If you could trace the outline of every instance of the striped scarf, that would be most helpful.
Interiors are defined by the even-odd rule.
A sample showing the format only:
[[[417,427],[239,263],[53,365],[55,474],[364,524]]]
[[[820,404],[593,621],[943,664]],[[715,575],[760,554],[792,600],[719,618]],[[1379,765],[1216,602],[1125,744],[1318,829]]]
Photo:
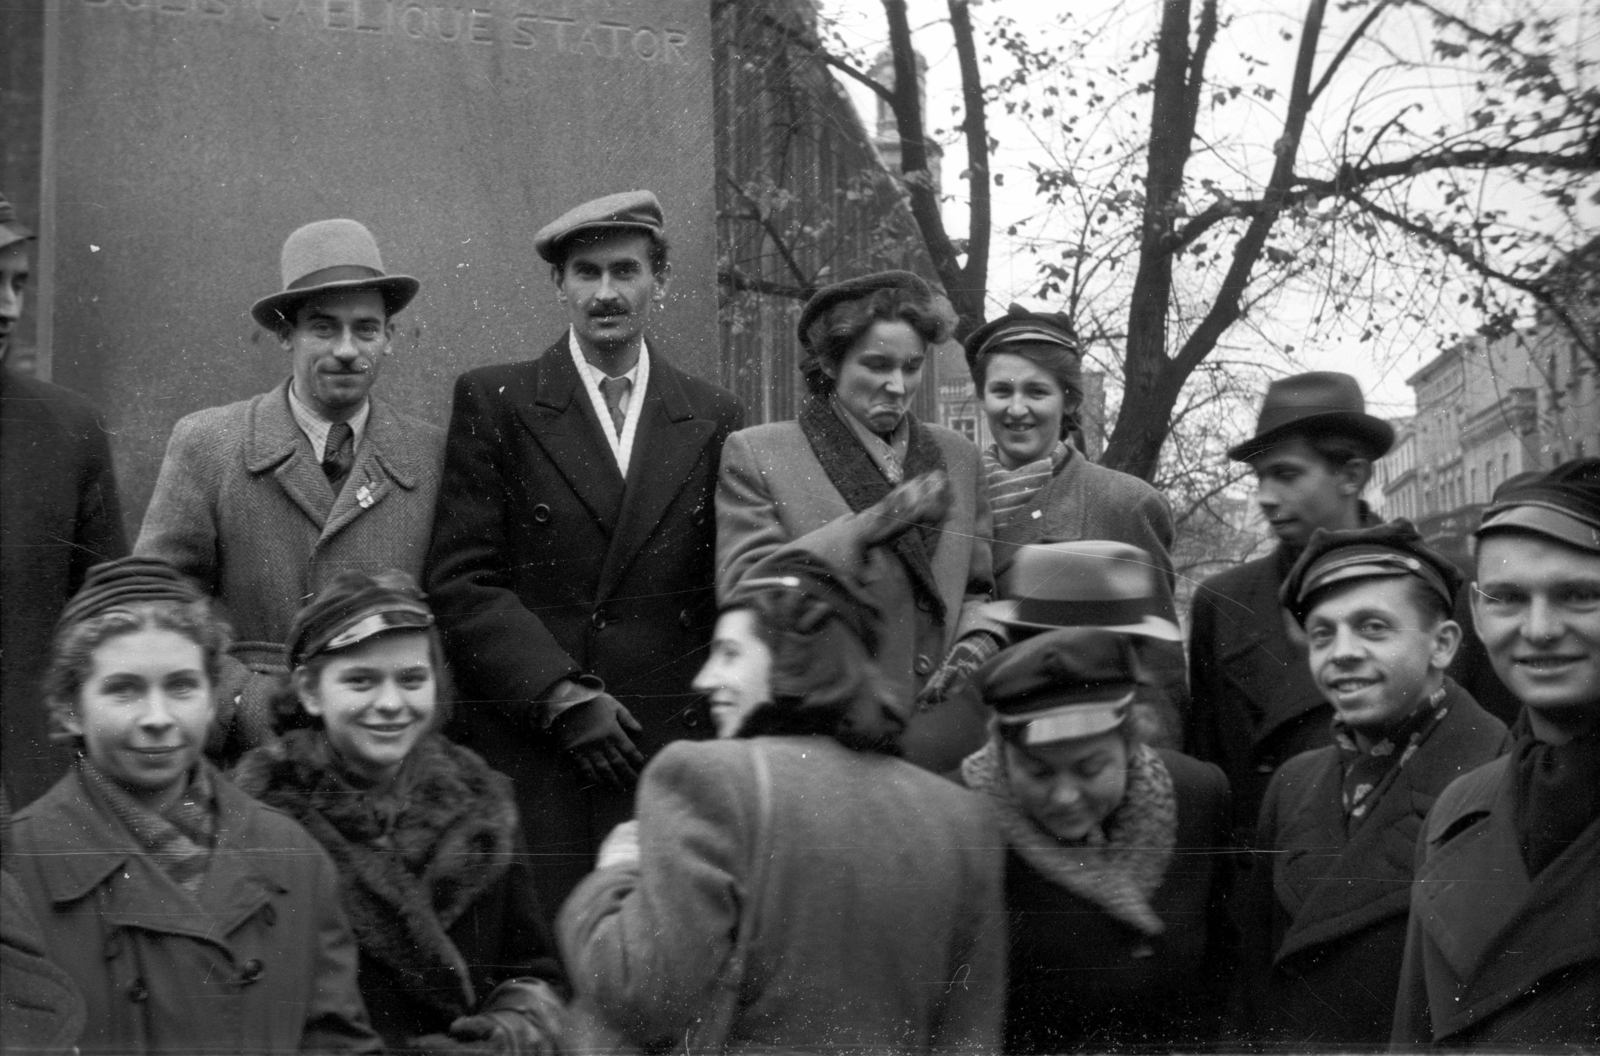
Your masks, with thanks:
[[[81,757],[80,773],[91,793],[102,801],[134,837],[141,850],[153,859],[172,880],[191,894],[197,893],[207,871],[211,852],[216,840],[217,808],[213,778],[209,764],[202,761],[195,767],[182,797],[163,812],[155,812],[140,804],[119,785],[100,771],[85,757]]]
[[[1000,460],[997,445],[992,445],[982,454],[994,526],[997,531],[1011,522],[1025,509],[1066,461],[1070,452],[1065,442],[1058,440],[1048,455],[1014,469],[1007,468]]]
[[[1361,747],[1352,730],[1336,718],[1333,722],[1333,737],[1340,761],[1342,774],[1342,804],[1346,820],[1347,833],[1353,833],[1365,818],[1370,808],[1380,800],[1397,775],[1425,741],[1439,726],[1451,709],[1445,703],[1446,687],[1442,686],[1423,703],[1368,747]]]

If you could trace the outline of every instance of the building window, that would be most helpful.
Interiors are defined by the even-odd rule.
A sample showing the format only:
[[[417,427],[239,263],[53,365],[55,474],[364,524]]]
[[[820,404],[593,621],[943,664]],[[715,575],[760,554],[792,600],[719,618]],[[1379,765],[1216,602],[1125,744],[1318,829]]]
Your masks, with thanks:
[[[1469,502],[1474,502],[1478,500],[1478,477],[1477,468],[1470,469],[1470,487],[1468,499]]]
[[[970,441],[976,443],[977,437],[977,426],[976,419],[972,417],[953,417],[948,424],[950,428],[966,437]]]

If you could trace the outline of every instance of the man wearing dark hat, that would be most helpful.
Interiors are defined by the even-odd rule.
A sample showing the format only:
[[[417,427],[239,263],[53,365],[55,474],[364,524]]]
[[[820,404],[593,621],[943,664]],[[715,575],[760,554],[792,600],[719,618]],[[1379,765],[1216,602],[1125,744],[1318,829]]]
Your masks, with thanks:
[[[270,735],[269,705],[283,671],[284,636],[300,606],[342,570],[376,573],[392,568],[421,575],[438,484],[444,433],[372,395],[394,333],[394,316],[410,303],[421,285],[414,277],[386,273],[373,234],[355,220],[335,219],[307,224],[288,235],[281,254],[282,289],[255,302],[251,316],[275,335],[292,371],[284,382],[253,398],[192,413],[175,425],[135,552],[164,559],[199,582],[222,603],[238,636],[222,678],[219,720],[228,742],[210,748],[227,759]]]
[[[676,369],[645,334],[652,313],[666,296],[670,277],[662,210],[654,193],[630,190],[579,205],[538,232],[534,247],[547,262],[570,328],[537,359],[471,370],[457,381],[426,581],[463,699],[457,733],[516,782],[521,817],[553,907],[589,869],[601,838],[631,813],[633,781],[644,760],[673,739],[710,733],[696,717],[691,686],[715,621],[713,494],[723,441],[743,420],[733,395]]]
[[[1600,458],[1568,461],[1540,477],[1505,490],[1485,511],[1478,531],[1472,616],[1496,672],[1522,703],[1509,753],[1454,781],[1434,804],[1417,847],[1418,864],[1392,1041],[1396,1049],[1593,1051],[1600,1034]]]
[[[1373,462],[1391,448],[1395,434],[1389,424],[1365,412],[1364,398],[1354,377],[1338,373],[1313,371],[1273,382],[1266,393],[1255,436],[1229,450],[1230,458],[1250,463],[1257,479],[1257,501],[1279,544],[1273,553],[1219,573],[1202,583],[1193,600],[1189,659],[1191,702],[1185,737],[1186,751],[1222,767],[1230,780],[1238,839],[1247,846],[1270,775],[1289,757],[1329,743],[1332,711],[1309,673],[1306,648],[1277,602],[1281,583],[1316,529],[1351,530],[1376,522],[1359,496],[1371,476]]]
[[[65,771],[71,755],[51,749],[39,684],[49,660],[51,636],[59,613],[94,564],[124,556],[127,548],[111,454],[99,412],[78,394],[18,371],[14,349],[30,272],[29,245],[36,236],[20,222],[11,203],[0,194],[0,434],[0,622],[0,760],[12,804],[20,808],[48,790]]]
[[[1383,1047],[1390,1036],[1407,927],[1416,843],[1428,808],[1451,780],[1499,755],[1506,745],[1506,728],[1445,674],[1462,637],[1462,629],[1451,617],[1464,578],[1448,558],[1426,546],[1410,523],[1400,520],[1368,529],[1316,532],[1284,583],[1279,600],[1306,632],[1312,678],[1332,707],[1334,744],[1297,755],[1279,768],[1267,789],[1256,834],[1264,860],[1245,892],[1245,956],[1236,1037],[1282,1046],[1363,1050]]]

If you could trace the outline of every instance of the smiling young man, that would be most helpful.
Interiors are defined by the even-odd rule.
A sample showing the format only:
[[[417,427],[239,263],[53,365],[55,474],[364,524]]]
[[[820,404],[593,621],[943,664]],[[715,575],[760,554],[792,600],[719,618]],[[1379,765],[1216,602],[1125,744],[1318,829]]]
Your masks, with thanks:
[[[1572,461],[1504,492],[1485,510],[1477,538],[1473,617],[1496,673],[1522,703],[1509,754],[1458,779],[1437,799],[1416,849],[1418,865],[1392,1042],[1397,1049],[1592,1049],[1600,1035],[1600,595],[1600,458]]]
[[[631,814],[634,777],[644,761],[671,740],[707,733],[691,686],[715,621],[712,500],[723,440],[742,423],[742,410],[732,394],[674,368],[647,332],[668,291],[671,275],[661,205],[649,191],[629,191],[582,203],[536,233],[535,248],[550,267],[555,296],[566,312],[569,329],[538,358],[472,370],[457,379],[427,584],[463,700],[456,728],[462,739],[515,781],[520,813],[552,908],[588,872],[602,837]]]
[[[305,225],[288,235],[281,254],[282,290],[254,302],[251,316],[275,336],[290,377],[264,395],[187,415],[176,424],[134,552],[162,558],[194,578],[223,603],[238,635],[219,687],[225,743],[211,748],[227,760],[270,736],[270,702],[285,671],[282,642],[301,603],[344,569],[421,575],[438,485],[444,438],[441,430],[373,396],[395,330],[394,317],[413,299],[421,284],[410,276],[386,274],[372,233],[355,220],[335,219]]]
[[[1235,1037],[1285,1047],[1369,1049],[1383,1046],[1389,1038],[1406,934],[1415,845],[1428,807],[1450,781],[1501,753],[1506,743],[1506,728],[1445,675],[1463,634],[1451,617],[1463,577],[1447,558],[1425,546],[1413,527],[1403,520],[1368,529],[1315,532],[1282,586],[1280,601],[1306,632],[1311,677],[1333,709],[1333,744],[1294,756],[1272,776],[1261,810],[1255,838],[1267,861],[1252,872],[1245,899],[1245,970],[1241,972]]]
[[[1313,371],[1272,382],[1265,397],[1255,436],[1229,450],[1231,459],[1250,463],[1257,479],[1257,502],[1279,543],[1274,552],[1210,577],[1197,589],[1192,605],[1189,663],[1191,701],[1184,737],[1188,753],[1221,766],[1230,780],[1238,842],[1247,847],[1267,784],[1276,768],[1295,754],[1329,743],[1331,708],[1309,673],[1305,646],[1278,604],[1280,585],[1316,530],[1350,530],[1376,523],[1360,497],[1376,460],[1393,446],[1393,428],[1365,411],[1364,398],[1355,379],[1339,373]]]

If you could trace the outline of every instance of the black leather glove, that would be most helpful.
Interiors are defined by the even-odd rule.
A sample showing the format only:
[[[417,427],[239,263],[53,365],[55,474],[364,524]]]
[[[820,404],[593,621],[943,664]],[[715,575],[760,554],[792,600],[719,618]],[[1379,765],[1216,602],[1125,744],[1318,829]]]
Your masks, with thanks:
[[[964,682],[984,663],[1002,648],[1003,643],[989,631],[974,631],[955,642],[939,669],[932,674],[917,697],[918,710],[928,710],[940,703]]]
[[[607,784],[620,789],[630,787],[644,763],[644,759],[629,735],[642,733],[642,727],[621,703],[608,694],[599,693],[590,699],[566,708],[555,717],[550,728],[561,748],[571,754],[587,779]]]
[[[553,1056],[557,1051],[555,1039],[560,1036],[561,1002],[547,982],[533,979],[514,979],[503,983],[491,994],[477,1014],[456,1019],[450,1024],[450,1037],[455,1041],[487,1047],[498,1056]]]

